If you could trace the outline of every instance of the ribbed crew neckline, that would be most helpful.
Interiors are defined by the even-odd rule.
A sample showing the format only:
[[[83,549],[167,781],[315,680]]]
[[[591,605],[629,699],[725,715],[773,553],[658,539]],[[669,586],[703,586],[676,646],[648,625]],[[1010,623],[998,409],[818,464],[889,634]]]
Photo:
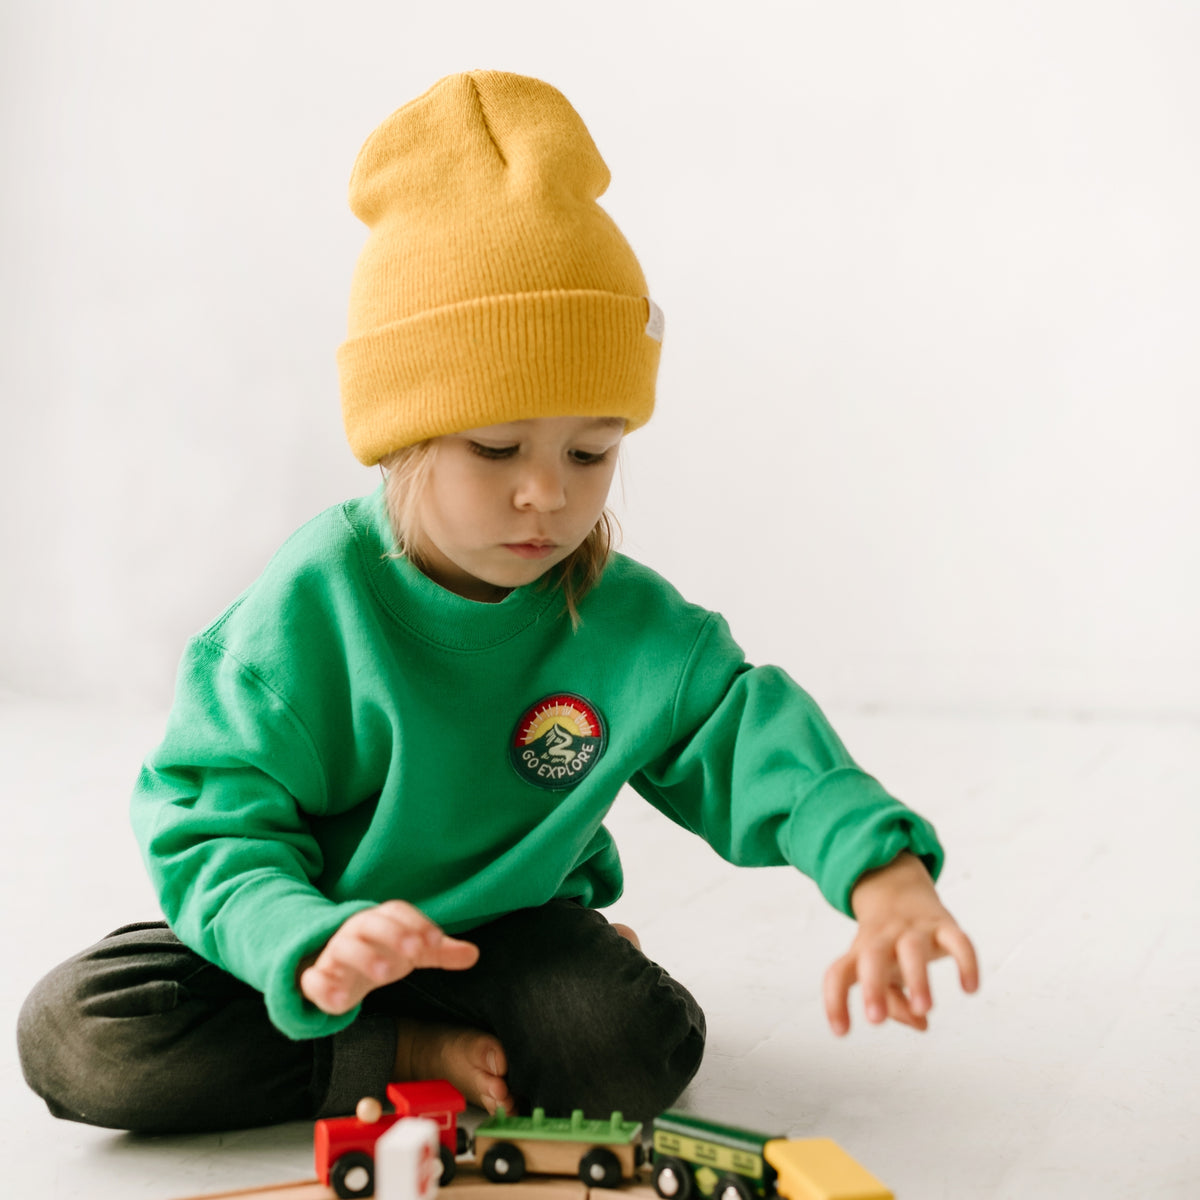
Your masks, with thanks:
[[[379,601],[397,620],[424,639],[454,650],[473,651],[491,649],[514,637],[543,616],[554,604],[562,604],[560,589],[535,583],[513,589],[503,600],[493,603],[471,600],[446,589],[419,570],[408,559],[390,557],[395,545],[380,488],[371,494],[345,503],[341,509],[353,532],[362,557],[365,572]]]

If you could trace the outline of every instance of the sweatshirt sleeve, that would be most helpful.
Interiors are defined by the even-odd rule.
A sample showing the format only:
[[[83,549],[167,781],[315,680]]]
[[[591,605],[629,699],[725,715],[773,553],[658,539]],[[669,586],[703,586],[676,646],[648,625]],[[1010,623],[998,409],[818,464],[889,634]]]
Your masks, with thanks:
[[[778,666],[750,667],[719,614],[710,614],[698,635],[678,685],[670,747],[630,780],[635,790],[671,819],[703,837],[721,856],[738,865],[760,866],[791,864],[814,880],[830,904],[851,917],[850,895],[857,880],[866,872],[885,865],[906,849],[919,856],[936,879],[944,856],[932,826],[896,799],[854,763],[815,701]]]
[[[322,855],[309,823],[328,810],[328,792],[320,759],[309,733],[288,703],[261,676],[203,635],[193,640],[185,653],[164,741],[143,766],[132,797],[131,818],[137,840],[170,926],[187,946],[264,993],[269,1014],[277,1028],[295,1040],[331,1034],[352,1023],[358,1010],[332,1017],[304,1000],[294,980],[301,959],[319,950],[338,926],[368,903],[335,904],[313,885],[322,868]]]

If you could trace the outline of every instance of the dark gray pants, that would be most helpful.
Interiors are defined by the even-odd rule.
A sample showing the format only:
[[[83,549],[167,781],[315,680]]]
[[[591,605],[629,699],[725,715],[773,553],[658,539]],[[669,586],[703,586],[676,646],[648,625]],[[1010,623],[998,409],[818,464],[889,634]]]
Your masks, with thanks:
[[[334,1037],[292,1042],[271,1025],[260,993],[191,952],[161,923],[126,926],[52,971],[25,1000],[17,1031],[25,1079],[56,1117],[145,1133],[176,1133],[238,1128],[348,1113],[363,1095],[382,1096],[395,1058],[397,1017],[460,1025],[495,1033],[506,1050],[511,1093],[555,1116],[581,1107],[591,1117],[621,1109],[629,1119],[648,1120],[673,1103],[699,1067],[704,1042],[704,1016],[688,991],[616,932],[600,914],[567,900],[517,912],[460,935],[480,946],[480,961],[466,972],[421,970],[368,996],[358,1020]]]

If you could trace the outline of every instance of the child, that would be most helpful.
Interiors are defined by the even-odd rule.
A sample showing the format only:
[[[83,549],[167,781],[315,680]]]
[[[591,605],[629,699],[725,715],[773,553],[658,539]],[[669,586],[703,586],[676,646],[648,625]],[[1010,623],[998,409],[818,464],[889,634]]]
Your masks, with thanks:
[[[144,765],[132,803],[135,830],[170,924],[129,925],[55,970],[27,1000],[18,1029],[25,1077],[58,1117],[152,1133],[220,1129],[343,1113],[393,1079],[447,1077],[487,1110],[502,1102],[648,1118],[671,1105],[699,1066],[705,1019],[689,992],[641,952],[636,935],[599,915],[622,889],[617,849],[601,822],[624,783],[736,864],[794,864],[860,925],[851,950],[828,971],[824,1002],[835,1033],[848,1030],[847,992],[861,983],[868,1017],[926,1028],[929,960],[953,954],[968,992],[978,981],[973,949],[933,890],[943,855],[931,827],[856,768],[816,706],[779,668],[748,666],[721,618],[685,602],[661,577],[611,550],[605,504],[621,438],[650,418],[663,324],[631,249],[598,203],[609,174],[578,115],[554,88],[521,76],[475,71],[445,79],[391,116],[363,145],[351,178],[351,206],[371,230],[353,279],[349,337],[338,352],[345,424],[355,455],[387,470],[380,490],[320,515],[288,540],[255,583],[187,647],[164,740]]]

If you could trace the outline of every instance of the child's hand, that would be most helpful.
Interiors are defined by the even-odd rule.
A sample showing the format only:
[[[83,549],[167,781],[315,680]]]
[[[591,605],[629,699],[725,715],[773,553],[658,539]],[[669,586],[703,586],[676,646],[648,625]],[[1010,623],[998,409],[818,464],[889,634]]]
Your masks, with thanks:
[[[452,970],[468,969],[477,961],[479,952],[476,945],[449,937],[414,906],[395,899],[349,917],[333,935],[316,958],[302,964],[298,979],[301,993],[321,1010],[334,1016],[351,1010],[371,991],[401,979],[415,969],[431,967]]]
[[[906,851],[886,867],[863,875],[852,892],[851,904],[858,921],[858,932],[848,953],[834,962],[825,975],[824,996],[827,1019],[835,1034],[842,1037],[850,1028],[848,996],[855,981],[861,985],[867,1019],[876,1025],[889,1017],[918,1030],[925,1030],[932,1000],[926,966],[933,960],[949,955],[955,959],[964,992],[975,992],[980,980],[973,944],[941,903],[928,873],[921,860]]]

